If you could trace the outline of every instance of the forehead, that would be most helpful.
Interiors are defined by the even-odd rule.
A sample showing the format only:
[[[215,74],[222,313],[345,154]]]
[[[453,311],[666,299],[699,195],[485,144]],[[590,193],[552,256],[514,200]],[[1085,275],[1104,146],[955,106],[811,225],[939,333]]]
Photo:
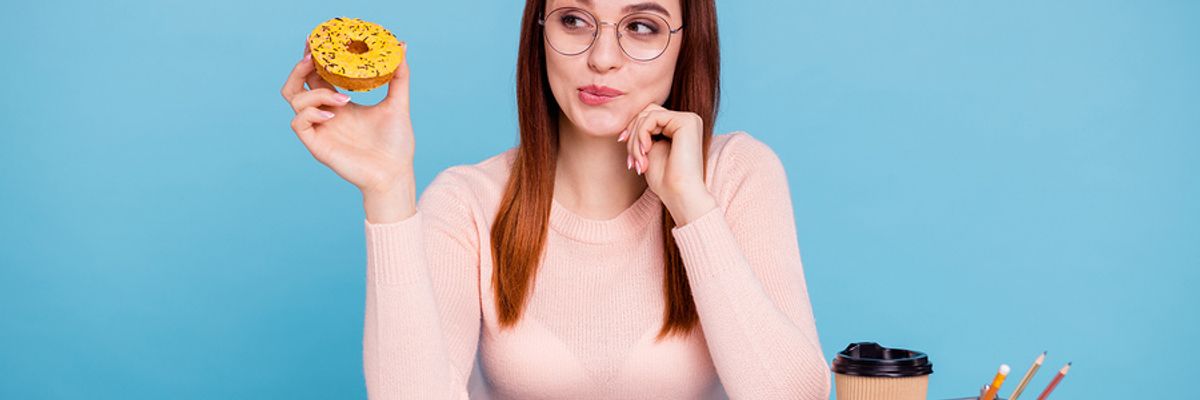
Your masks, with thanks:
[[[634,12],[650,12],[660,14],[669,18],[681,15],[681,0],[550,0],[547,4],[547,11],[562,7],[576,7],[588,10],[600,17],[627,14]]]

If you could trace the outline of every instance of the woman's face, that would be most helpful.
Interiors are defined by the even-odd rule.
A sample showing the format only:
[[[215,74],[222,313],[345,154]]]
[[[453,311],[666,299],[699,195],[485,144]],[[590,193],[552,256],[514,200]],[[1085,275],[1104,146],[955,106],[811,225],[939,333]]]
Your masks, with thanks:
[[[547,2],[545,27],[546,37],[551,36],[550,30],[565,26],[585,32],[588,24],[578,17],[585,14],[550,13],[557,9],[571,7],[590,12],[599,23],[591,26],[599,29],[594,43],[584,52],[574,55],[565,55],[556,50],[548,40],[544,40],[548,78],[553,94],[564,115],[580,134],[592,136],[615,136],[625,129],[628,122],[649,103],[663,104],[669,94],[682,39],[682,31],[672,34],[668,31],[682,26],[682,13],[680,0],[551,0]],[[669,42],[662,54],[650,61],[639,61],[624,53],[613,30],[620,30],[627,48],[632,52],[637,48],[635,34],[650,32],[652,28],[667,32]],[[612,26],[629,14],[662,17],[661,21],[651,18],[626,20],[625,26]],[[656,22],[667,21],[668,26],[651,26]],[[647,45],[644,39],[641,48],[645,49]],[[644,50],[639,56],[646,59]]]

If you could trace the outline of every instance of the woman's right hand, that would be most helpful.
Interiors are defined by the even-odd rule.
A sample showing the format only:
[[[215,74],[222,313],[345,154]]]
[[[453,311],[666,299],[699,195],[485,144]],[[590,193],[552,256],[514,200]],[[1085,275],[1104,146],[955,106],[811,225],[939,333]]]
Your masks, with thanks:
[[[296,64],[280,92],[296,113],[291,122],[291,127],[305,146],[317,160],[360,189],[366,195],[373,193],[395,193],[410,190],[414,182],[413,171],[414,141],[409,104],[409,72],[406,54],[389,85],[386,98],[374,106],[355,104],[317,74],[306,43],[303,59]]]

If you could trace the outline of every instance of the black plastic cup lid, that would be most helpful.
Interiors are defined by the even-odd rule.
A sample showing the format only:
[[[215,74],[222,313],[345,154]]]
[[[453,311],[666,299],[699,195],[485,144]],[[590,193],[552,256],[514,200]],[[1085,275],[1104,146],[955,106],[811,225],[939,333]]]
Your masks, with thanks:
[[[871,377],[908,377],[932,374],[932,365],[925,353],[902,349],[894,349],[883,347],[874,342],[859,342],[850,344],[846,349],[838,353],[832,363],[832,371],[839,374]]]

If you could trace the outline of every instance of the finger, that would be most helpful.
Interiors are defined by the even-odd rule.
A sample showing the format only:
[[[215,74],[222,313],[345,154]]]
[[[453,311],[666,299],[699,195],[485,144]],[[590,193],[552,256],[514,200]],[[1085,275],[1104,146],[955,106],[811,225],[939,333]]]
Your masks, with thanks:
[[[640,176],[642,165],[640,159],[636,156],[640,150],[638,148],[638,144],[636,140],[630,140],[630,146],[629,153],[635,169],[634,169]]]
[[[387,95],[381,104],[394,109],[406,111],[409,110],[409,83],[410,73],[408,65],[408,61],[410,54],[406,42],[401,42],[403,57],[402,61],[397,68],[393,77],[389,84]]]
[[[625,123],[625,130],[620,132],[620,137],[617,138],[617,142],[624,142],[629,145],[629,142],[624,141],[629,141],[629,132],[634,131],[634,125],[637,125],[637,119],[643,116],[639,113],[629,120],[629,123]]]
[[[668,111],[658,104],[652,102],[647,105],[644,109],[643,113],[647,115],[654,113],[664,111]],[[642,146],[644,153],[648,154],[650,145],[649,141],[643,141]]]
[[[296,64],[283,86],[281,90],[281,94],[285,100],[290,101],[295,95],[304,91],[305,80],[308,75],[313,72],[313,64],[310,56],[307,52],[303,58]]]
[[[636,141],[638,150],[634,156],[641,161],[643,168],[643,172],[649,164],[648,154],[652,144],[649,139],[651,134],[657,129],[660,122],[664,117],[663,113],[658,111],[651,111],[646,114],[633,134],[631,140]]]
[[[658,112],[651,109],[644,112],[643,116],[639,121],[638,126],[632,134],[630,140],[636,143],[635,148],[636,150],[634,156],[641,166],[641,173],[645,173],[648,169],[649,165],[648,153],[649,155],[648,141],[642,140],[642,136],[648,136],[647,129],[652,129],[656,117]]]
[[[649,174],[654,173],[658,176],[662,176],[662,173],[665,168],[666,164],[665,160],[669,158],[670,153],[672,150],[672,143],[667,141],[662,141],[654,143],[654,148],[647,153],[647,160],[654,160],[646,166],[645,174]]]
[[[327,81],[316,72],[314,67],[314,71],[309,74],[306,78],[306,83],[309,89],[323,89],[336,90],[332,84]]]
[[[635,126],[637,121],[642,114],[641,111],[628,121],[624,129],[621,133],[618,139],[618,142],[624,142],[628,140],[629,134]]]
[[[659,133],[670,136],[663,128],[666,126],[653,126],[642,135],[639,135],[639,139],[643,142],[642,144],[643,154],[648,154],[653,145],[652,135]],[[648,114],[653,114],[657,117],[661,117],[663,115],[671,116],[675,114],[656,104],[652,103],[650,107],[651,109]]]
[[[301,110],[292,121],[291,126],[300,139],[310,151],[314,149],[315,134],[314,125],[320,123],[327,121],[335,115],[331,112],[321,110],[315,107],[310,107]]]
[[[633,142],[627,139],[631,136],[630,134],[636,126],[636,122],[639,120],[640,114],[632,118],[629,123],[627,123],[626,129],[623,133],[625,146],[627,151],[628,162],[631,166],[632,164],[633,147],[632,149]]]
[[[626,141],[627,161],[627,169],[636,171],[636,160],[634,156],[635,152],[635,142],[627,139]],[[635,128],[630,127],[630,133]],[[627,133],[627,137],[632,135]]]
[[[338,107],[346,104],[351,100],[349,96],[338,92],[332,89],[320,88],[302,92],[294,96],[290,102],[294,111],[298,112],[309,107],[315,107],[323,105]]]
[[[649,129],[641,131],[638,137],[638,139],[641,143],[643,151],[643,155],[648,154],[650,149],[653,144],[652,135],[656,133],[660,130],[658,125],[654,125],[649,127]]]
[[[625,129],[622,134],[618,141],[621,142],[628,140],[633,129],[636,125],[639,120],[645,113],[645,108],[633,116],[627,123]]]
[[[627,130],[623,135],[623,140],[626,141],[628,154],[627,159],[627,164],[631,166],[638,165],[636,154],[639,153],[637,140],[630,140],[634,138],[639,126],[649,112],[654,103],[650,103],[635,115],[627,125]]]
[[[640,113],[633,120],[629,133],[627,133],[627,150],[629,159],[629,163],[636,167],[635,172],[640,172],[640,164],[636,155],[637,155],[639,151],[637,147],[639,143],[636,139],[636,132],[641,122],[644,118],[644,113]]]
[[[650,162],[649,158],[650,150],[656,146],[655,142],[651,139],[652,135],[660,133],[669,138],[673,136],[675,131],[679,129],[681,125],[681,118],[686,114],[662,110],[658,110],[649,112],[636,131],[632,140],[638,140],[640,153],[634,155],[644,160],[643,164],[648,166]]]

